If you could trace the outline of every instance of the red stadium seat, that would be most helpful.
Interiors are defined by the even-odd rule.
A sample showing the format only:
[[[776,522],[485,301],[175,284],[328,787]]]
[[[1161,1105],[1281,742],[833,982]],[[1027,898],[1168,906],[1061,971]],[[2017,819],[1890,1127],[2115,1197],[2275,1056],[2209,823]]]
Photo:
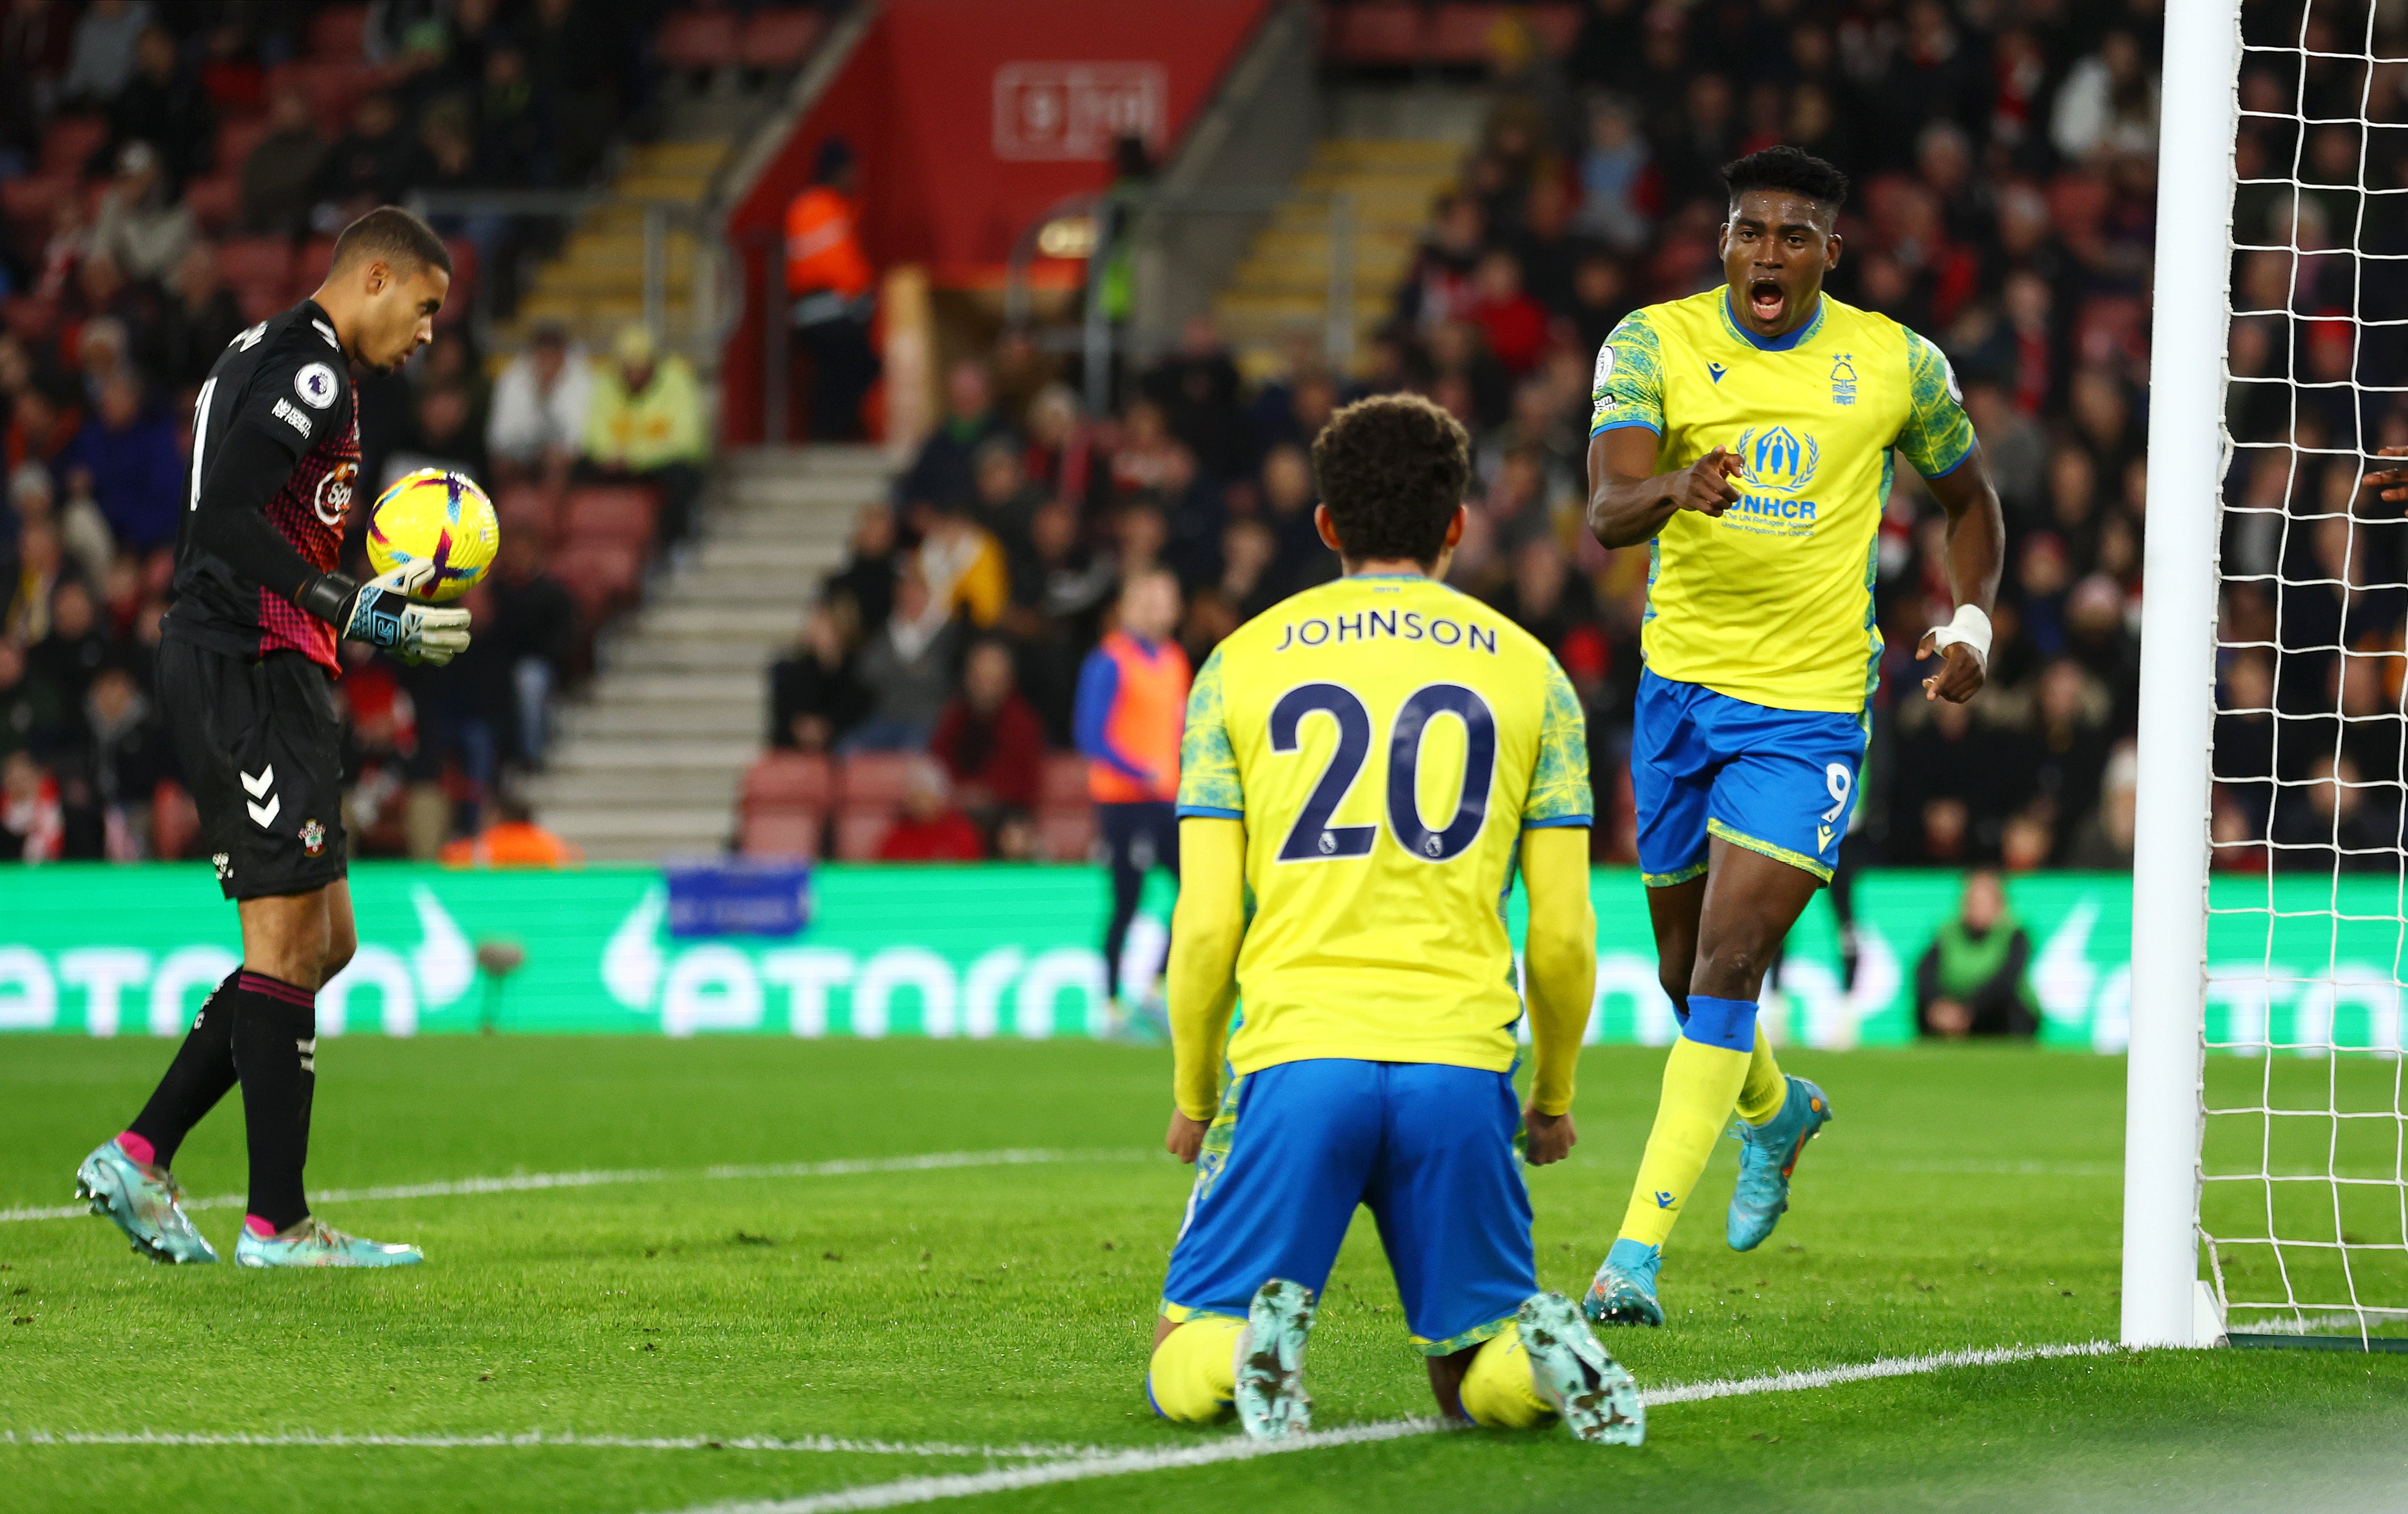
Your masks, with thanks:
[[[1091,859],[1096,844],[1096,827],[1093,809],[1087,806],[1072,807],[1062,806],[1041,809],[1038,817],[1039,854],[1047,860],[1058,862],[1084,862]]]
[[[238,175],[249,156],[272,131],[272,123],[265,113],[227,118],[221,123],[217,136],[215,164],[220,173]]]
[[[1488,56],[1490,30],[1504,14],[1502,5],[1459,4],[1441,4],[1431,13],[1421,54],[1426,61],[1447,65],[1483,64]]]
[[[186,188],[185,204],[206,231],[222,231],[234,221],[239,209],[240,187],[238,177],[233,173],[222,173],[194,180]]]
[[[819,11],[800,8],[768,8],[755,12],[743,25],[739,45],[739,60],[745,67],[765,70],[781,70],[799,66],[820,37],[824,22]]]
[[[841,801],[847,806],[898,806],[903,800],[912,757],[900,753],[869,752],[854,754],[844,760],[840,775]]]
[[[1417,6],[1377,0],[1373,3],[1345,6],[1336,12],[1331,37],[1331,54],[1342,62],[1360,65],[1408,65],[1420,62],[1424,44],[1422,15]]]
[[[824,812],[831,806],[835,791],[835,776],[830,759],[823,754],[794,751],[770,751],[755,761],[743,779],[741,799],[744,809],[806,809]]]
[[[767,809],[746,812],[739,829],[739,848],[744,856],[755,858],[791,858],[812,861],[819,856],[825,817],[820,812],[792,809]]]
[[[61,174],[0,180],[0,214],[14,225],[23,228],[36,240],[49,232],[60,207],[69,201],[77,192],[79,180]]]
[[[1049,752],[1044,757],[1038,803],[1042,807],[1082,805],[1089,802],[1088,759],[1078,752]]]
[[[1569,54],[1582,24],[1582,6],[1566,3],[1550,3],[1531,6],[1525,11],[1526,19],[1548,52],[1559,58]]]
[[[643,549],[652,541],[658,496],[649,488],[634,486],[579,487],[568,495],[562,518],[562,532],[574,540],[623,541]]]
[[[552,540],[558,529],[562,501],[558,495],[539,485],[522,484],[504,491],[494,499],[498,523],[505,533],[526,532],[547,543]]]
[[[281,238],[244,238],[226,240],[218,247],[218,261],[222,274],[230,285],[272,285],[280,290],[290,278],[293,252],[290,243]]]
[[[887,806],[856,806],[847,808],[838,815],[835,827],[836,853],[839,859],[847,861],[877,860],[879,849],[896,821],[896,810]]]
[[[88,161],[105,145],[110,130],[105,118],[91,116],[60,116],[50,123],[42,138],[38,172],[45,176],[64,175],[79,178],[86,172]]]
[[[654,42],[655,55],[667,66],[678,69],[703,70],[735,65],[740,58],[740,19],[729,10],[680,10],[663,20]]]
[[[320,57],[342,62],[355,62],[363,59],[365,32],[369,7],[364,6],[337,6],[322,10],[311,22],[309,31],[310,50]]]

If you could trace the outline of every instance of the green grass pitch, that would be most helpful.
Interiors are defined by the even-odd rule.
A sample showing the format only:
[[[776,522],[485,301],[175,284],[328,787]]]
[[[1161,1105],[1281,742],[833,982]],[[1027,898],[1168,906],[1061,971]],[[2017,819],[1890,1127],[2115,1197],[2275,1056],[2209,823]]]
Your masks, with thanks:
[[[1140,1391],[1154,1304],[1188,1178],[1157,1146],[1168,1105],[1165,1053],[1089,1044],[351,1038],[323,1044],[310,1178],[316,1190],[574,1170],[662,1168],[662,1181],[325,1204],[334,1223],[425,1246],[428,1264],[400,1273],[292,1275],[149,1265],[97,1218],[0,1222],[0,1507],[7,1509],[674,1511],[1046,1463],[980,1449],[1077,1446],[1146,1451],[1226,1445],[1235,1429],[1181,1429],[1153,1419]],[[2225,1350],[2034,1361],[1658,1406],[1643,1449],[1584,1448],[1555,1435],[1437,1434],[992,1492],[944,1507],[1009,1509],[2264,1509],[2396,1507],[2408,1480],[2408,1357]],[[1972,1348],[2111,1340],[2117,1319],[2121,1061],[2003,1048],[1791,1056],[1832,1094],[1839,1118],[1801,1164],[1796,1207],[1763,1252],[1733,1255],[1719,1236],[1733,1160],[1727,1142],[1667,1260],[1668,1329],[1607,1337],[1647,1388]],[[169,1052],[164,1042],[0,1039],[0,1208],[64,1204],[79,1158],[132,1114]],[[1532,1175],[1542,1281],[1577,1293],[1612,1234],[1654,1105],[1662,1052],[1610,1047],[1584,1058],[1575,1159]],[[1368,1220],[1357,1225],[1330,1285],[1309,1370],[1322,1430],[1428,1414],[1426,1387]],[[35,1434],[461,1435],[543,1432],[720,1441],[719,1448],[37,1445]],[[703,1178],[706,1167],[1008,1148],[1071,1154],[1041,1164],[762,1178]],[[195,1196],[240,1190],[240,1114],[232,1099],[194,1136],[178,1165]],[[888,1448],[738,1449],[731,1437],[820,1437]],[[2378,1095],[2393,1070],[2371,1062],[2337,1069]],[[229,1251],[238,1209],[198,1217]]]

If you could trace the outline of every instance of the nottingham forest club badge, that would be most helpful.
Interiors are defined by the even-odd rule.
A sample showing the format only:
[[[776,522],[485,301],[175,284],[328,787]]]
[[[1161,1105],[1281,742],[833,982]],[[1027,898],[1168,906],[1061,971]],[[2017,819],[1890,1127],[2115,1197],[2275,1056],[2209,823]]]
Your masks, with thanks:
[[[316,818],[309,818],[304,822],[298,832],[298,837],[308,857],[314,858],[322,855],[327,834],[324,828]]]

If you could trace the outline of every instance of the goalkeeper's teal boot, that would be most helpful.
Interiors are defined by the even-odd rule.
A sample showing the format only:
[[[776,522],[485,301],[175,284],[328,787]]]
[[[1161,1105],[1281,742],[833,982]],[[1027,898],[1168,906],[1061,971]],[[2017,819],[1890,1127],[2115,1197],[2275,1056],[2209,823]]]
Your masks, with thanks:
[[[1262,1285],[1250,1303],[1247,1334],[1240,1348],[1233,1399],[1244,1432],[1255,1439],[1273,1440],[1310,1430],[1312,1403],[1302,1384],[1303,1359],[1316,1307],[1313,1294],[1299,1284],[1276,1278]]]
[[[1788,1076],[1784,1103],[1772,1118],[1760,1127],[1740,1122],[1741,1170],[1727,1216],[1727,1239],[1732,1249],[1752,1250],[1770,1235],[1787,1206],[1791,1175],[1805,1146],[1833,1116],[1827,1097],[1817,1085],[1794,1075]]]
[[[1534,1381],[1576,1439],[1588,1443],[1639,1445],[1644,1441],[1644,1403],[1634,1378],[1598,1342],[1576,1306],[1559,1293],[1542,1292],[1526,1299],[1516,1314],[1519,1336],[1531,1365]]]
[[[135,1161],[113,1138],[88,1156],[77,1170],[76,1197],[89,1201],[93,1213],[109,1218],[128,1237],[135,1251],[161,1263],[211,1263],[220,1258],[180,1205],[181,1190],[169,1173]]]
[[[291,1233],[274,1235],[255,1234],[248,1222],[236,1246],[236,1259],[239,1266],[253,1268],[322,1267],[374,1268],[413,1265],[423,1262],[423,1252],[416,1245],[378,1243],[338,1232],[312,1216]]]
[[[1582,1311],[1589,1320],[1599,1324],[1661,1326],[1665,1318],[1657,1295],[1657,1276],[1661,1262],[1660,1248],[1626,1238],[1616,1240],[1598,1269],[1583,1302]]]

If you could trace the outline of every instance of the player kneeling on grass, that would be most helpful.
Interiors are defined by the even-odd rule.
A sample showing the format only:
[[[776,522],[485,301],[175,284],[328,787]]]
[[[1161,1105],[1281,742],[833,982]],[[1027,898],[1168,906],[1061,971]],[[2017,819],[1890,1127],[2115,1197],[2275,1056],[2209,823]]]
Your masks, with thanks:
[[[1570,1301],[1536,1286],[1529,1197],[1515,1155],[1518,1133],[1534,1166],[1562,1160],[1576,1138],[1569,1106],[1596,973],[1587,862],[1591,803],[1581,710],[1566,676],[1538,640],[1440,582],[1463,528],[1469,446],[1461,426],[1426,400],[1396,395],[1342,410],[1314,443],[1321,536],[1340,555],[1345,576],[1271,608],[1221,643],[1195,681],[1180,759],[1181,893],[1174,917],[1168,983],[1177,1103],[1166,1145],[1198,1173],[1166,1281],[1147,1390],[1158,1413],[1192,1422],[1235,1411],[1249,1435],[1271,1439],[1310,1427],[1301,1367],[1315,1305],[1358,1203],[1371,1208],[1442,1413],[1517,1428],[1559,1416],[1581,1440],[1638,1444],[1644,1412],[1633,1379],[1600,1348]],[[1535,1071],[1530,1106],[1518,1112],[1512,1082],[1521,1015],[1503,907],[1518,858],[1529,893],[1526,975]],[[1243,1026],[1230,1036],[1231,1009],[1242,993]]]
[[[451,262],[440,239],[409,212],[389,206],[362,216],[337,238],[331,268],[312,298],[238,335],[216,362],[197,397],[187,497],[176,551],[176,602],[164,621],[157,681],[225,898],[237,901],[243,960],[208,996],[157,1089],[129,1129],[91,1153],[77,1172],[77,1192],[126,1234],[136,1251],[163,1262],[214,1262],[218,1256],[183,1210],[169,1167],[184,1136],[238,1082],[243,1092],[251,1195],[236,1260],[247,1267],[403,1265],[422,1260],[416,1246],[377,1244],[333,1230],[310,1214],[303,1182],[314,1088],[315,994],[356,949],[342,817],[340,728],[330,695],[339,637],[363,641],[410,660],[443,664],[468,645],[468,612],[419,603],[436,565],[423,560],[361,584],[336,570],[361,456],[351,365],[392,372],[426,341],[450,286]]]

